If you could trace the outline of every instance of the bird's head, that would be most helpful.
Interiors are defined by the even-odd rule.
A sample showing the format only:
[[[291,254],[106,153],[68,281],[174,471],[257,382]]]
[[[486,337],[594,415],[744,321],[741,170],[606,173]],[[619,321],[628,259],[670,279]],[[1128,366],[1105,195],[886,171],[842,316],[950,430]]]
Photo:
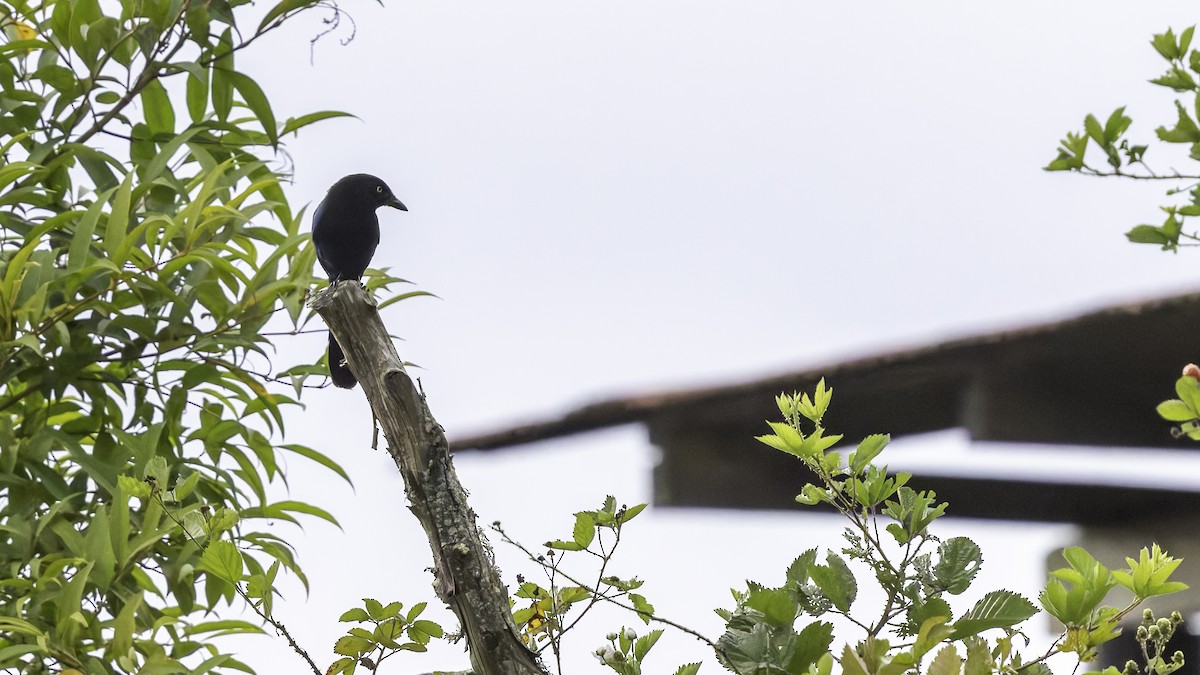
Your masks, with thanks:
[[[356,202],[370,204],[375,208],[383,206],[388,206],[404,211],[409,209],[395,196],[389,186],[380,178],[367,174],[352,174],[337,181],[330,189],[329,193],[331,197],[347,198]]]

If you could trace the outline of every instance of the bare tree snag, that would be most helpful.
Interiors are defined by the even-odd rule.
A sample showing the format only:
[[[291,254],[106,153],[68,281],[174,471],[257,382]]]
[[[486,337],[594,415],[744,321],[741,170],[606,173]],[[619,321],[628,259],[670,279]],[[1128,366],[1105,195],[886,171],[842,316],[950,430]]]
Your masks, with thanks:
[[[432,415],[423,396],[405,370],[370,295],[358,283],[342,282],[316,295],[310,303],[327,324],[344,351],[349,366],[358,379],[387,440],[388,451],[402,475],[411,509],[427,533],[434,560],[435,592],[456,614],[466,638],[473,671],[478,675],[545,675],[537,657],[525,647],[511,618],[509,598],[453,467],[444,432]]]

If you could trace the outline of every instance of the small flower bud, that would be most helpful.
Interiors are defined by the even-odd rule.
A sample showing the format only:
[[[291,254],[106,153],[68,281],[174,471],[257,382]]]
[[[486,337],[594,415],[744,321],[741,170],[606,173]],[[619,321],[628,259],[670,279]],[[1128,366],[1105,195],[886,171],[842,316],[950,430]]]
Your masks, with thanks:
[[[615,641],[619,636],[616,632],[611,632],[606,635],[606,639],[610,640],[611,641]]]
[[[1191,378],[1200,382],[1200,366],[1189,362],[1183,369],[1182,376]]]
[[[630,628],[624,628],[623,631],[626,638],[630,640],[634,640],[637,639],[638,635],[634,629]]]
[[[602,661],[606,664],[611,666],[618,665],[624,662],[625,658],[625,655],[613,648],[609,648],[605,650]]]
[[[1125,665],[1123,671],[1122,670],[1123,675],[1137,675],[1140,669],[1137,663],[1132,660],[1128,660]]]
[[[1169,639],[1174,631],[1174,625],[1169,618],[1161,618],[1156,622],[1156,626],[1162,634]]]
[[[1181,625],[1184,621],[1182,614],[1178,611],[1173,611],[1169,619],[1176,625]]]
[[[1149,634],[1148,630],[1146,626],[1138,626],[1136,630],[1135,637],[1138,643],[1142,643],[1146,642],[1149,638]]]
[[[1155,621],[1154,615],[1152,610],[1148,608],[1143,611],[1143,622],[1148,625]]]

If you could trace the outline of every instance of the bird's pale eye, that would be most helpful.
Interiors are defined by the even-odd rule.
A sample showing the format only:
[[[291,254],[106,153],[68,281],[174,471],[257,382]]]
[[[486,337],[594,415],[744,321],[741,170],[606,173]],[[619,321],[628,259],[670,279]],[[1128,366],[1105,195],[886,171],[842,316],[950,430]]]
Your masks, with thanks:
[[[384,192],[384,188],[382,185],[378,185],[376,189],[377,193],[382,193]]]

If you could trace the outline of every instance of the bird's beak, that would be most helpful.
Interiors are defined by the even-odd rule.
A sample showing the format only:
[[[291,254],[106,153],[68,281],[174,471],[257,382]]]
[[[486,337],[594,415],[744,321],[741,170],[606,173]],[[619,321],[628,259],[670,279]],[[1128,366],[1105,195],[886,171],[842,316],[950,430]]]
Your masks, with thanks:
[[[386,202],[386,205],[399,210],[404,211],[408,211],[407,207],[399,200],[393,196]]]

